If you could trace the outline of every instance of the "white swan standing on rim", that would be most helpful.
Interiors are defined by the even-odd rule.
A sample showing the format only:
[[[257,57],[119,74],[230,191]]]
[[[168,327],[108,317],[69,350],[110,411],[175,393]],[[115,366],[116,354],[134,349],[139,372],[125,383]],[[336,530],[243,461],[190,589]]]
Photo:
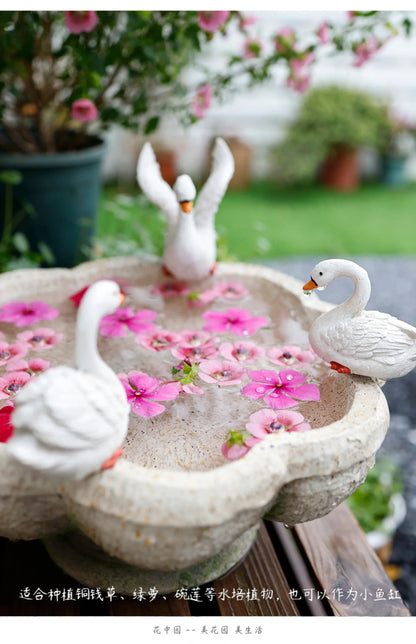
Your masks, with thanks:
[[[124,389],[118,377],[99,355],[97,348],[98,323],[102,317],[113,312],[125,299],[117,283],[107,280],[102,280],[93,284],[86,292],[79,307],[76,324],[75,349],[76,368],[65,366],[54,367],[33,378],[17,395],[11,421],[15,430],[7,445],[8,452],[17,460],[26,466],[54,477],[63,477],[78,480],[94,472],[111,467],[122,453],[121,445],[127,433],[129,416],[129,407]]]
[[[354,262],[342,259],[328,259],[317,264],[312,271],[310,281],[303,286],[304,292],[317,288],[322,289],[335,279],[342,276],[350,277],[355,285],[354,292],[346,301],[320,316],[312,323],[309,333],[310,344],[317,355],[331,364],[331,368],[341,373],[351,373],[386,380],[407,375],[416,365],[416,328],[386,313],[364,310],[371,294],[371,285],[367,272]]]
[[[221,138],[217,138],[214,145],[212,169],[208,178],[200,192],[194,209],[196,189],[189,175],[179,175],[172,189],[162,177],[159,165],[150,143],[145,143],[139,157],[137,167],[137,181],[144,194],[153,203],[165,214],[167,221],[167,234],[163,257],[163,265],[171,275],[180,280],[193,281],[204,279],[215,269],[216,251],[215,215],[234,172],[234,159],[225,141]]]

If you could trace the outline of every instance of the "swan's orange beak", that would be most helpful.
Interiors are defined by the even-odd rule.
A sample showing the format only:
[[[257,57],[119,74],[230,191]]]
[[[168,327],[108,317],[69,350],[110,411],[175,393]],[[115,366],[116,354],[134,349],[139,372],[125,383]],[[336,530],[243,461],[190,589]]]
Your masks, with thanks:
[[[193,207],[193,201],[182,201],[184,202],[180,202],[180,206],[183,212],[188,213],[189,213],[192,211]]]
[[[314,289],[318,286],[315,281],[311,279],[310,281],[303,286],[303,290],[306,291],[310,291]]]
[[[120,292],[120,307],[123,304],[126,298],[125,294],[122,292]]]

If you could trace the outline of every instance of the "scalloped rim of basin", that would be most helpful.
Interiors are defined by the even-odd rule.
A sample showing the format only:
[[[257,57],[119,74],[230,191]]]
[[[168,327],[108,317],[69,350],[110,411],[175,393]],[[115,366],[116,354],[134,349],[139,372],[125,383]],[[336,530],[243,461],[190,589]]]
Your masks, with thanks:
[[[0,464],[3,460],[0,478],[0,492],[9,481],[11,493],[30,488],[38,493],[59,494],[74,504],[143,524],[168,527],[193,528],[197,526],[216,526],[253,510],[260,515],[272,505],[282,486],[300,478],[332,475],[346,470],[356,463],[372,456],[381,444],[388,427],[389,414],[386,400],[378,384],[369,378],[334,374],[353,400],[346,414],[336,422],[302,434],[288,433],[281,436],[271,435],[252,449],[245,457],[212,470],[181,472],[149,469],[120,459],[112,470],[91,476],[79,482],[56,483],[37,474],[31,474],[8,457],[5,446],[0,446]],[[159,258],[143,256],[114,258],[85,263],[73,269],[38,269],[13,272],[0,277],[0,304],[3,288],[13,289],[14,296],[18,297],[19,285],[31,279],[46,290],[51,280],[70,280],[74,289],[103,276],[125,274],[129,271],[144,271],[147,264],[159,265]],[[297,298],[310,321],[333,305],[321,302],[315,295],[304,298],[301,282],[282,273],[256,265],[233,263],[219,263],[217,275],[224,276],[229,274],[263,278]]]

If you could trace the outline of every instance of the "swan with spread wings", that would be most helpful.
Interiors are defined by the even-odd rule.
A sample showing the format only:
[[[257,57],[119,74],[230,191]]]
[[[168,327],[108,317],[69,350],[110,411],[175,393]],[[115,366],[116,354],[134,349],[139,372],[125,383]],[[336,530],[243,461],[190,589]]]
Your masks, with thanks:
[[[137,181],[145,196],[163,212],[167,221],[167,233],[163,257],[164,268],[176,279],[188,281],[202,280],[214,271],[216,258],[216,244],[215,215],[234,172],[234,160],[229,148],[223,139],[218,137],[213,148],[213,161],[210,174],[199,194],[196,202],[196,189],[190,176],[185,174],[178,177],[172,188],[162,177],[159,165],[150,143],[145,143],[139,157],[137,167]]]

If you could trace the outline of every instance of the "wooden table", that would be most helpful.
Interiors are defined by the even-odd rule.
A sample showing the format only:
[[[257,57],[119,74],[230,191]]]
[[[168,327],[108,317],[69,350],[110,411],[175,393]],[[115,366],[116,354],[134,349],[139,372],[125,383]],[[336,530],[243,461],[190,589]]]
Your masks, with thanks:
[[[113,596],[112,591],[83,588],[54,565],[47,554],[41,542],[12,542],[0,538],[0,615],[26,616],[31,615],[78,616],[200,616],[230,617],[295,616],[410,616],[409,612],[347,506],[342,504],[327,516],[289,529],[278,523],[263,522],[256,541],[245,560],[223,578],[201,587],[162,597],[155,591],[152,596],[143,597],[137,592],[135,597]]]

